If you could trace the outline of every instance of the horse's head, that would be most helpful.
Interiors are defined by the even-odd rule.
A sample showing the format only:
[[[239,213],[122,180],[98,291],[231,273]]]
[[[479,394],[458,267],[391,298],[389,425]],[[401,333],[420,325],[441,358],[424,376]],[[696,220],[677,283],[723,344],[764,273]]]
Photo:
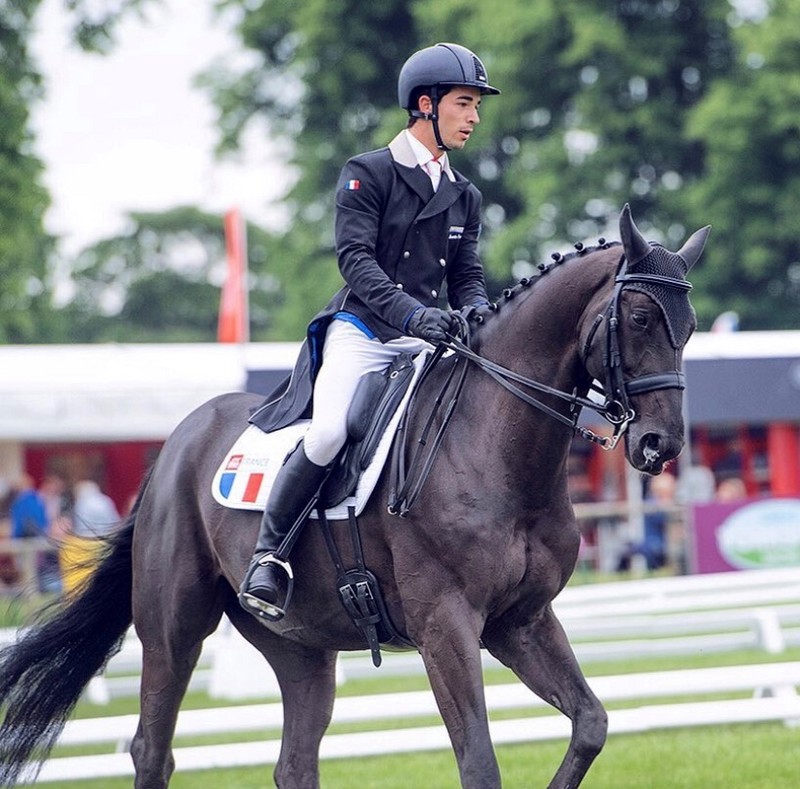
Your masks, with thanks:
[[[637,470],[653,474],[661,473],[665,463],[679,455],[684,443],[682,396],[684,377],[681,371],[683,348],[697,325],[688,294],[691,287],[685,276],[701,255],[710,227],[695,232],[678,252],[671,252],[661,246],[647,242],[637,228],[626,205],[620,217],[620,229],[624,255],[614,280],[613,293],[602,315],[586,333],[586,366],[592,376],[603,382],[606,398],[606,417],[617,425],[617,434],[624,433],[627,458]]]

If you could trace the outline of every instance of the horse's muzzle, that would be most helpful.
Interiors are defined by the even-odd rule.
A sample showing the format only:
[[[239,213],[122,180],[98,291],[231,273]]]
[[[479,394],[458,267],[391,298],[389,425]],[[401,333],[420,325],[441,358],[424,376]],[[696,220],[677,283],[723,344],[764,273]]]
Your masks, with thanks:
[[[682,437],[678,439],[654,431],[643,432],[638,438],[632,430],[628,435],[627,447],[629,460],[636,469],[647,474],[657,475],[661,473],[666,463],[679,455],[683,447],[684,442]]]

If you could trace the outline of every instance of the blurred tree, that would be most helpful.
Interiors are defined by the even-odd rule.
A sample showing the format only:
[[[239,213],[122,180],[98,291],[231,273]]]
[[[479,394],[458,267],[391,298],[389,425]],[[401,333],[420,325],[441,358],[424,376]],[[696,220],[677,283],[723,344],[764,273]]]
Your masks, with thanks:
[[[794,101],[798,92],[799,0],[752,1],[732,0],[507,0],[501,8],[459,0],[386,0],[378,4],[349,0],[211,0],[235,22],[246,53],[232,66],[215,65],[201,78],[219,107],[220,151],[235,151],[246,131],[268,134],[288,147],[296,179],[287,196],[291,219],[274,237],[262,233],[258,245],[265,257],[252,268],[267,290],[253,280],[253,338],[299,339],[309,319],[340,283],[332,239],[333,188],[347,157],[385,144],[406,121],[396,102],[396,78],[402,62],[414,50],[442,40],[459,41],[479,53],[503,95],[484,102],[480,132],[452,162],[484,191],[484,254],[493,293],[513,278],[529,274],[548,252],[574,242],[617,237],[616,221],[621,204],[631,202],[637,222],[650,237],[675,247],[694,227],[710,222],[716,226],[707,254],[693,278],[701,329],[723,310],[738,310],[744,328],[797,327],[800,256],[796,241],[798,133]],[[215,300],[201,296],[199,275],[171,267],[187,243],[169,213],[163,226],[152,216],[130,235],[95,246],[78,260],[78,300],[57,317],[74,319],[85,339],[105,337],[132,323],[139,337],[201,336],[210,330],[211,316],[199,317]],[[85,47],[104,51],[110,44],[118,16],[160,0],[68,0],[75,14],[77,40]],[[27,264],[16,271],[15,299],[29,308],[44,280],[43,270]],[[40,228],[24,234],[14,249],[48,241],[40,229],[47,195],[32,188],[30,199],[43,201],[17,214]],[[153,255],[165,265],[129,282],[111,263],[120,260],[120,243],[141,274],[148,266],[135,255]],[[177,310],[178,303],[188,304],[183,321],[153,312],[160,299]],[[17,321],[31,323],[34,309],[17,310]],[[138,231],[168,234],[157,243]],[[33,96],[36,81],[30,74],[25,83]],[[220,254],[211,246],[206,252],[208,262]],[[146,324],[162,328],[147,334]]]
[[[73,300],[58,314],[63,326],[69,325],[73,341],[179,342],[184,341],[211,342],[216,340],[221,285],[225,275],[225,253],[222,217],[205,213],[193,207],[180,207],[164,213],[133,213],[129,215],[130,229],[120,236],[104,240],[83,251],[76,262],[73,277],[75,292]],[[251,340],[263,340],[267,336],[277,286],[273,277],[262,273],[271,239],[257,227],[250,226],[247,233],[251,296],[250,305]]]
[[[503,95],[483,103],[483,127],[465,151],[454,154],[453,164],[484,191],[484,256],[494,293],[512,277],[529,274],[549,249],[604,234],[616,237],[616,218],[623,203],[630,202],[643,229],[665,229],[668,241],[680,242],[685,234],[680,188],[703,173],[703,147],[683,134],[688,110],[700,101],[711,83],[728,75],[733,56],[727,17],[732,11],[728,0],[620,0],[610,3],[593,0],[508,0],[501,8],[460,0],[396,0],[366,5],[355,0],[253,3],[242,0],[222,0],[219,6],[240,8],[239,34],[256,57],[245,70],[234,73],[209,72],[205,78],[221,111],[221,149],[235,148],[245,127],[256,118],[265,120],[272,134],[291,136],[299,179],[289,194],[294,216],[280,243],[284,251],[275,273],[285,284],[285,297],[274,328],[282,336],[299,337],[313,309],[321,305],[339,282],[332,251],[332,193],[340,167],[350,155],[385,144],[404,123],[404,114],[396,105],[396,77],[405,58],[416,49],[443,40],[459,41],[479,53]]]
[[[73,39],[83,50],[99,53],[108,53],[113,46],[115,39],[116,28],[125,16],[134,11],[143,17],[147,8],[155,3],[163,3],[163,0],[64,0],[64,4],[71,13],[72,23],[71,35]]]
[[[743,329],[800,329],[800,107],[800,0],[775,0],[768,16],[747,20],[734,31],[741,46],[741,56],[730,78],[713,85],[706,100],[691,112],[688,132],[702,144],[706,156],[703,176],[688,190],[692,215],[713,224],[712,240],[704,260],[693,277],[696,284],[694,299],[704,328],[724,309],[737,312]]]
[[[46,262],[54,241],[45,232],[43,218],[49,203],[48,194],[41,181],[43,165],[33,152],[29,121],[29,107],[41,96],[41,79],[30,59],[27,44],[32,28],[32,20],[39,5],[39,0],[0,0],[0,133],[0,283],[0,342],[31,342],[36,336],[42,323],[47,320],[49,305]]]

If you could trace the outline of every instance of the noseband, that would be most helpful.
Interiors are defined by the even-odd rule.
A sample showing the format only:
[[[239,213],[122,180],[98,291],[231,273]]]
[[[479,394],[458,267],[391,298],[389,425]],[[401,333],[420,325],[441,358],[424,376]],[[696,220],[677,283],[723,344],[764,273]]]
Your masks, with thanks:
[[[470,360],[518,398],[571,428],[578,435],[597,444],[605,450],[613,450],[636,415],[630,397],[662,389],[685,389],[685,374],[677,369],[661,373],[649,374],[626,380],[622,370],[622,357],[619,339],[619,309],[621,296],[626,287],[635,283],[647,283],[660,285],[688,292],[693,287],[687,280],[653,274],[628,273],[628,261],[623,255],[615,281],[615,287],[606,309],[596,319],[585,342],[582,360],[585,366],[599,327],[605,320],[608,325],[603,356],[604,381],[602,386],[592,385],[592,390],[602,395],[602,402],[578,396],[576,392],[567,393],[533,380],[488,360],[474,352],[463,342],[455,338],[447,342],[446,346],[462,357]],[[599,414],[614,427],[613,436],[601,436],[577,423],[582,408],[587,408]],[[540,393],[556,397],[569,403],[570,417],[548,406],[515,384]],[[467,334],[467,319],[462,319],[462,336]]]

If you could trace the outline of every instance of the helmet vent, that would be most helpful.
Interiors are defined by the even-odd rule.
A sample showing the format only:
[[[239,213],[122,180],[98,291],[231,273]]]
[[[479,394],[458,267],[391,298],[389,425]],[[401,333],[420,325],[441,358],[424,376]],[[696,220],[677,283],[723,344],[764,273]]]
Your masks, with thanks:
[[[476,80],[484,83],[488,83],[487,75],[482,62],[478,58],[473,55],[472,59],[473,61],[473,66]]]

